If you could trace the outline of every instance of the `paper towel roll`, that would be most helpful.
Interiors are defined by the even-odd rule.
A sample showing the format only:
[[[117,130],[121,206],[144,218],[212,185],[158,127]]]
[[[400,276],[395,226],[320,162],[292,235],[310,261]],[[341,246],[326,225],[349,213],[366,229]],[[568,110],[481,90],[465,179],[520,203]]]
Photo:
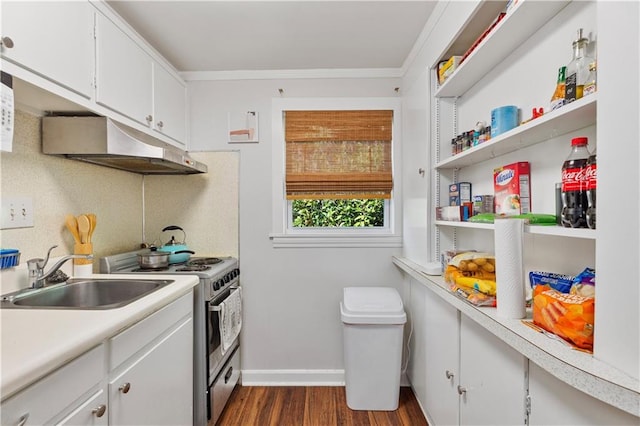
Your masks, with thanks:
[[[524,219],[496,219],[494,236],[495,240],[496,278],[497,316],[502,318],[515,319],[525,318],[525,287],[523,261]]]

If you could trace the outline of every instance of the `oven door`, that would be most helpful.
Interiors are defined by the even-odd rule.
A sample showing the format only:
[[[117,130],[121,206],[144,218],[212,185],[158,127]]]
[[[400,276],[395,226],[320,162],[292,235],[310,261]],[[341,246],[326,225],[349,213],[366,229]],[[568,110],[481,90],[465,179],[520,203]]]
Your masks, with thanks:
[[[217,376],[223,364],[230,355],[237,343],[237,337],[230,345],[228,339],[226,342],[228,347],[224,351],[223,346],[223,340],[226,336],[221,335],[222,302],[228,301],[230,295],[235,296],[231,299],[239,302],[231,307],[227,302],[226,311],[227,319],[237,317],[241,324],[241,300],[240,295],[241,289],[238,287],[230,287],[220,294],[214,299],[206,304],[205,310],[207,317],[207,346],[208,370],[209,384]]]
[[[224,337],[221,333],[221,314],[222,308],[221,303],[228,299],[234,292],[240,292],[239,287],[230,287],[220,294],[213,300],[205,303],[207,342],[207,385],[208,390],[207,403],[208,418],[211,419],[213,412],[213,401],[216,400],[216,406],[219,407],[220,403],[219,395],[214,395],[214,381],[218,382],[217,388],[222,387],[224,388],[229,386],[233,389],[232,381],[228,377],[221,386],[219,378],[222,374],[223,366],[228,369],[229,360],[235,352],[237,357],[239,357],[237,349],[239,345],[239,338],[235,337],[225,352],[223,349],[223,341]],[[241,316],[241,306],[237,306],[233,313]],[[236,372],[239,376],[239,368],[236,368]]]

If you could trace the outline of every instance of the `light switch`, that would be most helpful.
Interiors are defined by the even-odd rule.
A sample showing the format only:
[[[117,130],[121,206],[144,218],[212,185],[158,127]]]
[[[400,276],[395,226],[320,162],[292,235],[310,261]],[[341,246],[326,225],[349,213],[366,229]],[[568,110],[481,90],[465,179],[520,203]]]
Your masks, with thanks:
[[[3,197],[2,200],[0,222],[0,229],[26,228],[34,226],[34,221],[33,200],[29,197]]]

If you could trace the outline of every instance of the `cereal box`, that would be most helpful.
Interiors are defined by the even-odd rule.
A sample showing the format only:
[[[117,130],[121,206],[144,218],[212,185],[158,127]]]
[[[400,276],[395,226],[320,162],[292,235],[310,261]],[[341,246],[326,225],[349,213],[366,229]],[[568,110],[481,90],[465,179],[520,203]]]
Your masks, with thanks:
[[[471,183],[467,182],[462,182],[449,185],[449,206],[461,206],[465,203],[472,201],[471,196]]]
[[[494,187],[494,192],[495,214],[516,215],[531,212],[530,181],[530,166],[528,162],[518,162],[494,169],[493,179]]]

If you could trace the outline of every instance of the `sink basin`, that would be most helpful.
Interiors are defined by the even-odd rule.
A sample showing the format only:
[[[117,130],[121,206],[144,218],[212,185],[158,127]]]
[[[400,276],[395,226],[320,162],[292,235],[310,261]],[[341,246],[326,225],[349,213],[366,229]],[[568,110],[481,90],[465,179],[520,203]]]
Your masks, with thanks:
[[[173,280],[139,279],[70,279],[67,283],[41,289],[21,291],[4,296],[0,302],[0,308],[65,309],[78,309],[89,310],[118,308],[126,305],[159,289],[173,282]]]

